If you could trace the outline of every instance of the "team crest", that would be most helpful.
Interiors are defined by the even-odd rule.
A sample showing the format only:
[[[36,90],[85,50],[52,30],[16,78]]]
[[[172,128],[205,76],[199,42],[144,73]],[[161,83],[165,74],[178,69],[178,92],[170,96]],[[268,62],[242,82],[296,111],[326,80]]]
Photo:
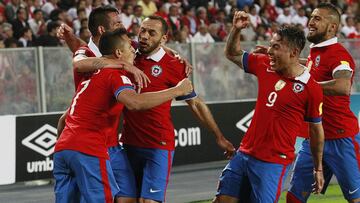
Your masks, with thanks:
[[[320,63],[320,55],[318,55],[315,59],[315,67],[319,67],[318,66]]]
[[[151,72],[151,73],[154,77],[158,77],[162,72],[162,68],[158,65],[154,65],[153,67],[152,65]]]
[[[299,93],[303,91],[304,89],[304,85],[300,83],[294,83],[293,86],[293,90],[295,93]]]
[[[275,85],[275,90],[278,91],[284,88],[286,84],[286,82],[282,80],[279,80]]]

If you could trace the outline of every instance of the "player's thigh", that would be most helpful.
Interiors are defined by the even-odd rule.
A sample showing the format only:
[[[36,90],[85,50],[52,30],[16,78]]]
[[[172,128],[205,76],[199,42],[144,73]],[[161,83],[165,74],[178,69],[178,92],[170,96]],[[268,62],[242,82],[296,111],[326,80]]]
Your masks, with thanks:
[[[286,165],[266,162],[264,162],[250,156],[248,170],[249,178],[252,189],[251,196],[250,195],[251,202],[277,202],[280,196],[282,187],[286,178],[288,172],[290,168],[290,165]]]
[[[326,161],[330,166],[336,177],[344,195],[347,200],[351,200],[355,199],[360,198],[360,153],[359,149],[360,141],[360,134],[359,134],[351,138],[345,138],[328,141],[324,145],[330,149],[332,153],[330,157]]]
[[[80,201],[80,192],[78,187],[74,176],[67,162],[71,155],[65,150],[66,151],[56,152],[54,155],[54,166],[53,173],[55,180],[54,193],[55,191],[55,202],[58,203],[76,203]]]
[[[112,147],[108,149],[109,153],[111,166],[117,184],[119,188],[119,192],[114,196],[118,197],[125,197],[136,198],[137,196],[137,192],[135,179],[133,171],[126,154],[125,150],[120,146],[115,146],[117,147]],[[125,198],[123,202],[128,202]]]
[[[150,200],[154,200],[160,202],[165,202],[165,196],[167,185],[169,181],[171,167],[174,154],[173,150],[150,149],[146,149],[145,155],[146,157],[146,163],[144,169],[142,184],[141,193],[140,197]]]
[[[251,190],[250,183],[248,178],[247,169],[248,155],[244,154],[241,152],[237,152],[235,156],[228,163],[223,170],[219,178],[219,181],[216,196],[219,197],[219,202],[223,202],[230,197],[234,198],[241,202],[245,202],[249,199]]]
[[[87,155],[79,152],[77,152],[73,162],[70,163],[71,167],[74,172],[76,179],[78,185],[82,196],[84,197],[85,201],[89,203],[104,202],[108,203],[113,202],[114,195],[118,192],[118,188],[111,168],[110,161],[105,159]]]

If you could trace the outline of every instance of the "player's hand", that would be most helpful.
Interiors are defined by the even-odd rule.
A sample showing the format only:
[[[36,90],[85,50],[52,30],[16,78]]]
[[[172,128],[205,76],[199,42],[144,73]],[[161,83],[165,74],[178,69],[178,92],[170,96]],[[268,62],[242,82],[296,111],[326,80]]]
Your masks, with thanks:
[[[247,27],[250,23],[249,15],[246,12],[242,11],[236,11],[233,18],[233,28],[238,29],[242,29]]]
[[[60,40],[64,40],[70,36],[71,35],[73,35],[73,29],[66,24],[64,23],[63,22],[57,30],[56,35]]]
[[[312,184],[313,187],[312,192],[315,194],[320,194],[320,193],[322,190],[324,186],[324,180],[323,171],[321,170],[316,170],[318,171],[314,171],[314,175],[315,183]]]
[[[254,49],[253,53],[266,54],[267,54],[268,47],[267,46],[259,45],[258,45],[255,47],[255,51]]]
[[[219,137],[221,138],[217,138],[216,141],[219,147],[225,151],[224,154],[227,159],[231,159],[235,154],[236,153],[236,149],[234,147],[231,142],[230,142],[224,137]]]
[[[184,63],[185,65],[185,69],[186,77],[187,77],[192,73],[193,67],[188,60],[180,56],[181,55],[177,53],[173,53],[175,58],[176,58],[181,62],[179,63]]]
[[[125,70],[133,75],[134,78],[136,83],[138,84],[139,89],[146,87],[144,88],[146,88],[151,81],[150,80],[146,74],[142,71],[136,67],[132,64],[126,62],[122,62],[124,70]]]
[[[177,96],[184,96],[190,94],[193,90],[192,82],[187,78],[184,79],[177,84],[176,87],[179,91],[179,95]]]

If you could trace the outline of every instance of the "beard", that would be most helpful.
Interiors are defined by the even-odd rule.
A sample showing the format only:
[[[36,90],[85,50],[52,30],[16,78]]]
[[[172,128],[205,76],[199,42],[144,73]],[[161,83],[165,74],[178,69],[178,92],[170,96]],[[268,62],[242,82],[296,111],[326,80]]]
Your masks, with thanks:
[[[154,43],[154,44],[150,46],[142,47],[140,43],[139,49],[142,54],[148,54],[152,52],[161,45],[161,41],[159,39],[159,41]]]
[[[317,44],[323,41],[326,41],[324,40],[327,30],[326,28],[325,31],[313,34],[314,35],[310,35],[310,32],[307,36],[307,40],[312,43]]]

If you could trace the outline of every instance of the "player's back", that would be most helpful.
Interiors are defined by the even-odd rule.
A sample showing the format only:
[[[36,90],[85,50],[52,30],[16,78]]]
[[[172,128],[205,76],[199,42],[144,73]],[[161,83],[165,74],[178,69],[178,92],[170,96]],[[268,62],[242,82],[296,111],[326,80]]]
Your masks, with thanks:
[[[121,91],[121,88],[133,88],[130,80],[124,76],[124,72],[116,69],[103,69],[96,72],[87,80],[82,81],[78,87],[69,109],[69,113],[66,119],[66,124],[62,134],[56,145],[55,151],[63,150],[65,149],[76,150],[88,154],[101,157],[107,157],[107,147],[106,149],[107,134],[108,130],[112,128],[117,117],[111,114],[113,113],[115,107],[120,113],[124,105],[118,104],[115,96],[117,91]],[[120,81],[116,86],[113,81]]]

